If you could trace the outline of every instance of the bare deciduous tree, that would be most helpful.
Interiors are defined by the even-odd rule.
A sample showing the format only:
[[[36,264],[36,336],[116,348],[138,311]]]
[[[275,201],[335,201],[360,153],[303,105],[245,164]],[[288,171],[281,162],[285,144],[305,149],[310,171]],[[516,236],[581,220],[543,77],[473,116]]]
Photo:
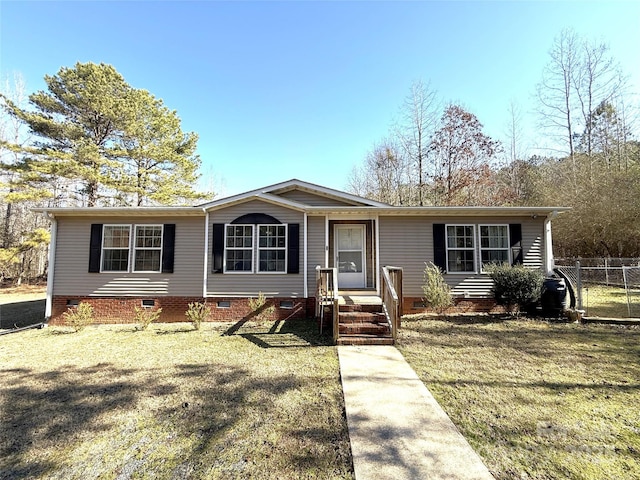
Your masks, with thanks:
[[[441,106],[436,93],[427,82],[426,86],[422,81],[416,81],[411,85],[410,92],[402,104],[399,121],[394,129],[394,133],[402,150],[403,155],[412,177],[416,176],[418,182],[410,181],[411,185],[415,186],[416,194],[416,203],[421,206],[425,204],[425,189],[428,177],[433,177],[433,169],[427,167],[430,141],[437,125],[438,117]]]

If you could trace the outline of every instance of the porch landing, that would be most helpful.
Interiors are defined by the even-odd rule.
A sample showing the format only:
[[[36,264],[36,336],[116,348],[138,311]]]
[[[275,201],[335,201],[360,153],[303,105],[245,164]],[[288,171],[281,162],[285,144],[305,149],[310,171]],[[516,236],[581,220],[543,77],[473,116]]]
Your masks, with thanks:
[[[339,305],[382,305],[382,300],[375,291],[368,291],[364,290],[362,291],[339,291],[338,299],[339,301]]]

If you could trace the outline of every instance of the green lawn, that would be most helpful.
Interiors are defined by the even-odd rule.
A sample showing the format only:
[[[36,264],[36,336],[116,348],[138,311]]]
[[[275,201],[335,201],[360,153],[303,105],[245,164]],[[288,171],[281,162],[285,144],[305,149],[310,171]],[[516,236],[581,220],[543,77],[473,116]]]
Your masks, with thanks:
[[[433,320],[405,321],[399,335],[399,349],[498,479],[640,479],[640,328],[628,327],[546,323],[541,321],[467,322],[456,323]]]
[[[225,326],[206,323],[201,331],[192,331],[190,324],[153,324],[148,331],[134,331],[133,326],[95,326],[74,334],[63,328],[48,328],[0,336],[0,478],[22,479],[153,478],[233,479],[260,478],[296,479],[303,478],[353,478],[351,457],[336,350],[316,334],[317,327],[311,320],[262,325],[244,325],[231,335],[225,335]]]
[[[12,329],[44,322],[45,306],[46,287],[41,285],[25,285],[17,287],[0,287],[0,330],[7,329]]]
[[[585,285],[582,290],[583,309],[585,310],[585,315],[589,317],[612,318],[629,318],[629,309],[626,292],[624,288],[611,286],[597,285]],[[639,299],[637,292],[632,293],[631,317],[636,317],[640,316],[640,305],[638,305]]]

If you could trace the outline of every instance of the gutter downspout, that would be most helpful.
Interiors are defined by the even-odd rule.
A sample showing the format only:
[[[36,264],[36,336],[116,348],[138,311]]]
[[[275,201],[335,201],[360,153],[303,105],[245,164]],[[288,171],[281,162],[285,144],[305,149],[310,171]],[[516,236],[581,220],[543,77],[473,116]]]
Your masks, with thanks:
[[[204,247],[203,272],[203,276],[202,295],[203,299],[206,299],[207,295],[208,264],[209,240],[209,228],[208,230],[209,222],[209,213],[207,210],[205,217],[204,239],[205,249]]]
[[[52,222],[51,227],[51,238],[49,246],[48,271],[47,282],[45,314],[45,321],[49,320],[52,314],[52,300],[55,264],[57,232],[57,220],[53,214],[45,211],[44,214],[46,218]]]
[[[380,275],[380,217],[377,213],[374,220],[375,224],[375,255],[376,259],[375,264],[375,271],[376,293],[379,296],[381,296]]]
[[[325,248],[325,263],[324,268],[329,268],[329,215],[325,213]]]
[[[307,264],[308,260],[307,257],[308,253],[307,248],[307,240],[308,220],[307,213],[305,210],[304,215],[303,226],[304,230],[303,235],[303,276],[304,288],[303,293],[305,300],[305,302],[308,297],[308,277]]]
[[[553,251],[552,238],[551,221],[558,216],[558,211],[554,210],[546,216],[544,223],[544,240],[545,244],[544,253],[544,260],[545,274],[550,275],[553,271],[555,267]]]

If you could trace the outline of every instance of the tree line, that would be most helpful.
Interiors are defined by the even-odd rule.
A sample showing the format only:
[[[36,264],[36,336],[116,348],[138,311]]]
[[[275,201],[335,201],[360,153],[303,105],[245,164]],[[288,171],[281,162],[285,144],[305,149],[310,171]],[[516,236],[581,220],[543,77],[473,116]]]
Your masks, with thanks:
[[[398,120],[392,126],[387,137],[377,142],[366,155],[363,162],[353,169],[349,182],[349,191],[394,205],[438,206],[570,206],[573,210],[558,217],[554,223],[555,254],[567,257],[609,256],[616,257],[640,257],[640,147],[634,98],[627,80],[606,44],[581,37],[571,30],[564,30],[554,40],[547,63],[535,88],[537,129],[538,137],[547,139],[544,154],[526,155],[522,128],[523,112],[512,102],[507,113],[507,132],[501,141],[487,136],[478,118],[461,105],[443,103],[429,83],[415,82],[400,107]]]
[[[20,282],[22,278],[37,275],[45,270],[43,255],[48,241],[47,221],[31,212],[34,207],[88,207],[192,204],[212,196],[194,189],[198,179],[201,161],[196,152],[198,136],[195,132],[183,132],[177,112],[169,109],[162,101],[145,90],[131,87],[111,64],[78,63],[71,68],[63,67],[54,75],[45,75],[46,90],[26,95],[24,83],[18,75],[12,83],[7,79],[0,95],[2,114],[0,118],[0,210],[2,217],[0,224],[0,280],[10,278]]]
[[[547,138],[552,149],[543,154],[527,155],[523,143],[522,112],[515,103],[508,108],[508,131],[501,141],[486,134],[479,119],[460,104],[444,103],[429,83],[415,82],[401,106],[399,116],[386,137],[375,143],[361,165],[355,167],[349,181],[349,191],[394,205],[570,206],[572,211],[559,217],[553,224],[557,255],[640,257],[640,146],[632,91],[606,43],[590,41],[567,29],[554,38],[547,63],[535,88],[539,137]],[[28,95],[21,77],[4,81],[0,95],[0,282],[7,277],[16,281],[41,274],[46,270],[46,246],[49,240],[47,220],[31,212],[33,207],[126,206],[191,204],[213,196],[195,190],[201,161],[196,152],[198,136],[195,132],[183,132],[178,114],[146,90],[134,88],[109,64],[79,63],[44,77],[47,89]]]

